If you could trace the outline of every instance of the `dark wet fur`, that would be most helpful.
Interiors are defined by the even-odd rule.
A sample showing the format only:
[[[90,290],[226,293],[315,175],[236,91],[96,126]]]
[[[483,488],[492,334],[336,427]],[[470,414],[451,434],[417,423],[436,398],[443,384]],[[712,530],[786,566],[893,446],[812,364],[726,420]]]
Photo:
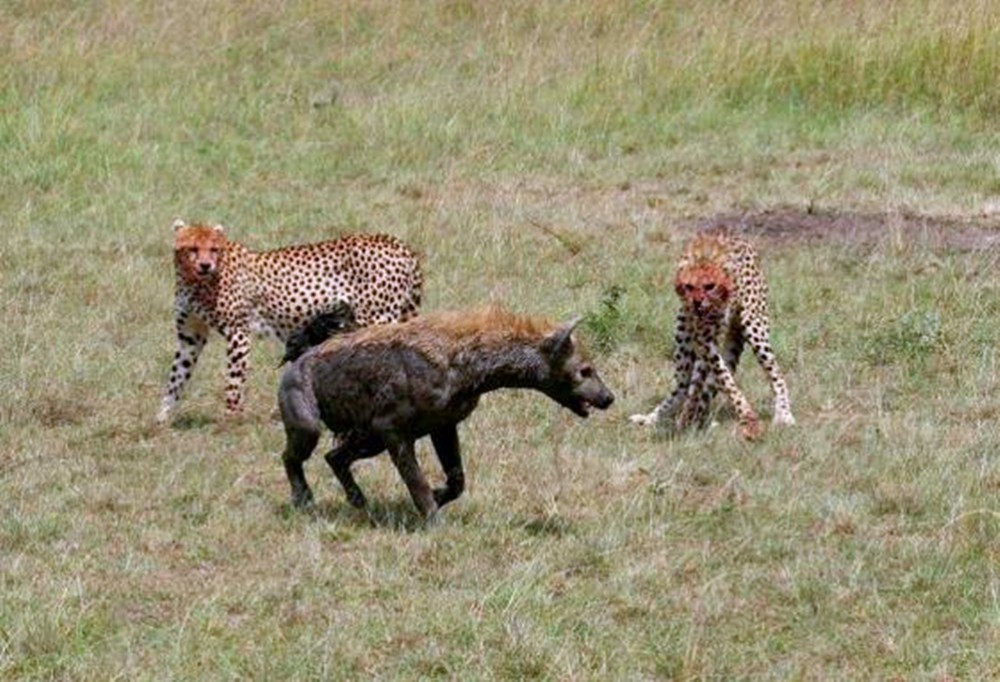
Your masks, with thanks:
[[[286,368],[280,385],[279,402],[287,439],[283,460],[296,507],[310,504],[314,498],[305,479],[303,465],[317,445],[324,425],[343,438],[325,457],[354,507],[363,508],[367,503],[349,468],[355,460],[373,457],[388,450],[420,513],[432,517],[438,508],[460,496],[464,489],[464,475],[456,426],[476,408],[481,394],[501,388],[532,388],[585,418],[592,408],[607,409],[615,398],[571,336],[574,323],[560,326],[539,323],[501,311],[421,317],[395,326],[369,327],[305,354]],[[444,488],[431,489],[415,457],[414,442],[429,435],[447,480]]]
[[[338,301],[333,309],[317,316],[308,322],[306,326],[291,335],[285,344],[285,353],[279,365],[293,362],[310,348],[318,345],[335,335],[349,332],[358,328],[352,308],[346,302]]]

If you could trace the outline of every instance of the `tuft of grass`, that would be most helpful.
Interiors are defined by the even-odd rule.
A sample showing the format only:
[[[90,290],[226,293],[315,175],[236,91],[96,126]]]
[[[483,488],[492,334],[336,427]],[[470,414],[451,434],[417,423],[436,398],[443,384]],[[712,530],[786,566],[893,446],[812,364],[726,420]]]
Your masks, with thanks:
[[[940,312],[935,309],[925,311],[908,311],[895,320],[872,325],[864,340],[864,356],[868,362],[881,365],[897,362],[911,362],[924,361],[942,347],[942,325]]]
[[[598,352],[607,353],[613,351],[619,343],[623,334],[623,314],[619,303],[626,291],[622,286],[615,284],[604,289],[601,295],[599,307],[596,311],[592,311],[585,316],[583,322],[593,339]]]

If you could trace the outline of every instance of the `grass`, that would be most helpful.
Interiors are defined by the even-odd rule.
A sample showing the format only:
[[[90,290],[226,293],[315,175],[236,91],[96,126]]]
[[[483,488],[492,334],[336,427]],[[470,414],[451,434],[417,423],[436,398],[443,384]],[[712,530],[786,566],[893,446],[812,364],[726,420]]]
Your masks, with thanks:
[[[79,2],[5,3],[0,16],[0,312],[7,348],[0,361],[0,676],[13,679],[306,678],[991,678],[1000,674],[1000,619],[996,322],[1000,298],[993,234],[998,187],[995,73],[1000,33],[995,3],[622,3]],[[428,309],[457,308],[495,299],[555,319],[585,314],[584,332],[618,403],[583,423],[537,394],[492,394],[461,429],[470,488],[434,529],[423,528],[388,460],[360,464],[357,477],[373,504],[371,520],[351,510],[319,458],[306,469],[319,501],[315,515],[292,512],[279,456],[284,434],[273,416],[278,347],[256,344],[246,418],[223,418],[221,343],[212,340],[172,428],[152,426],[172,353],[170,224],[174,217],[223,221],[235,238],[259,248],[359,231],[390,231],[424,254]],[[649,408],[671,388],[672,264],[693,224],[740,213],[792,217],[785,236],[757,235],[771,284],[775,347],[788,377],[799,426],[742,445],[724,408],[716,428],[666,440],[630,426],[626,415]],[[769,405],[763,374],[747,359],[738,377],[756,407]]]

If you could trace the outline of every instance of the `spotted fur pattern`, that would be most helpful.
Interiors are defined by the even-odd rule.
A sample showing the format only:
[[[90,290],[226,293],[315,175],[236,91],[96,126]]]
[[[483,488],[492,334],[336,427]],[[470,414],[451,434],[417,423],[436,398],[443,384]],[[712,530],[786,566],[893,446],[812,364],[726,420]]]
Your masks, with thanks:
[[[179,220],[174,223],[175,245],[177,347],[168,384],[157,419],[166,421],[193,369],[212,329],[219,331],[227,342],[226,408],[230,414],[241,411],[251,338],[255,332],[285,341],[317,316],[335,310],[340,303],[347,303],[358,326],[401,321],[415,316],[421,299],[422,275],[416,255],[395,237],[384,235],[351,235],[330,241],[257,252],[227,238],[222,227],[187,223]]]
[[[762,433],[758,416],[735,382],[734,375],[744,345],[748,342],[769,379],[774,397],[774,424],[794,424],[787,387],[770,344],[770,324],[767,288],[755,247],[749,242],[736,236],[721,234],[707,234],[695,238],[688,246],[678,265],[674,288],[682,303],[676,322],[674,362],[676,389],[650,413],[633,415],[633,423],[671,425],[679,431],[693,424],[704,426],[712,399],[720,387],[731,401],[739,419],[741,436],[750,440]]]

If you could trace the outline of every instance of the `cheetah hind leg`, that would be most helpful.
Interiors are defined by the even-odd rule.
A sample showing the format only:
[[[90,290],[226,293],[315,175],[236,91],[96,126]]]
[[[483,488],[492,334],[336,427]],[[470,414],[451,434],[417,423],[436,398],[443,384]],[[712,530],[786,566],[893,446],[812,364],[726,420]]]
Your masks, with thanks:
[[[709,394],[707,390],[703,389],[688,395],[674,421],[675,431],[680,432],[692,427],[701,429],[707,425]]]

